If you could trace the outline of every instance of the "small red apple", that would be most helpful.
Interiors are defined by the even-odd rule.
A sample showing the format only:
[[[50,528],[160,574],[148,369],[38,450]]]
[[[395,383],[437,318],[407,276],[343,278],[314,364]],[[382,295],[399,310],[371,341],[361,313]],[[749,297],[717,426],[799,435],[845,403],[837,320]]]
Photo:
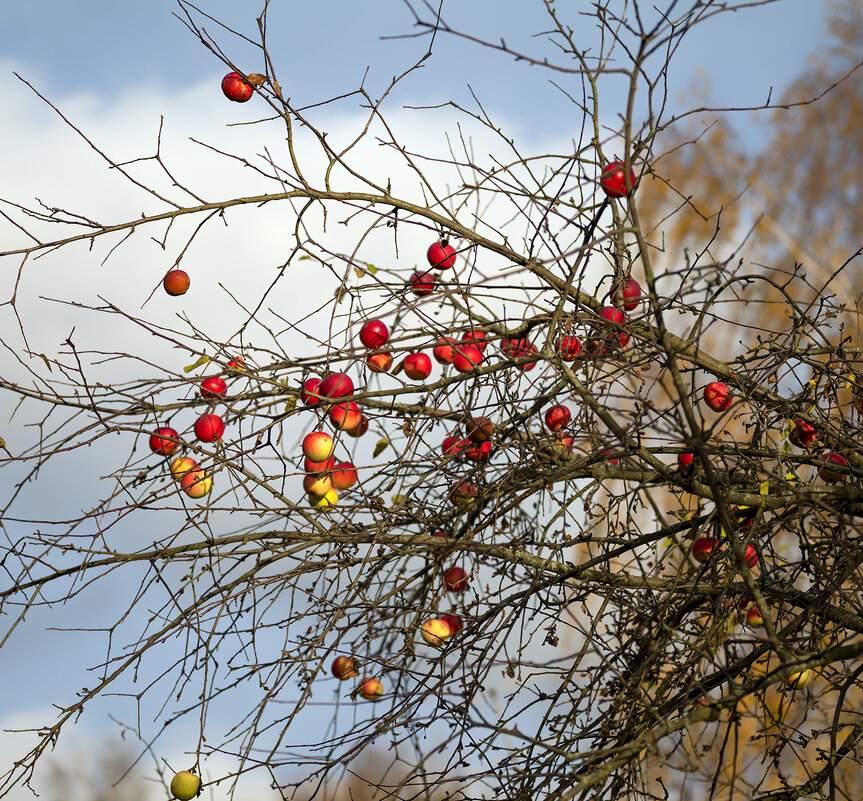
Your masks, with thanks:
[[[203,442],[213,442],[221,439],[225,428],[224,423],[219,415],[213,414],[204,414],[194,423],[194,431],[197,438]]]
[[[227,386],[226,382],[222,379],[216,376],[212,376],[202,380],[200,387],[201,396],[213,398],[226,395]]]
[[[435,242],[428,248],[427,255],[428,262],[432,267],[441,270],[451,268],[456,264],[456,255],[455,248],[445,242]]]
[[[324,462],[330,458],[334,449],[334,443],[332,438],[328,433],[320,431],[316,431],[307,434],[302,443],[302,451],[306,458],[313,462],[319,463]]]
[[[333,485],[337,490],[342,491],[349,489],[357,483],[358,479],[357,470],[351,462],[347,461],[335,465],[332,471],[332,481]]]
[[[604,449],[601,454],[602,456],[606,457],[606,463],[610,465],[615,466],[619,465],[619,458],[615,457],[609,458],[609,455],[613,454],[613,449]]]
[[[677,454],[677,461],[679,469],[683,472],[688,472],[692,469],[694,462],[694,454],[692,453],[686,452]]]
[[[383,347],[387,342],[389,338],[389,332],[385,323],[378,319],[372,319],[364,323],[359,334],[360,341],[368,348],[373,349],[377,349]]]
[[[695,540],[692,550],[692,556],[699,562],[703,564],[709,560],[714,551],[719,546],[719,541],[713,538],[707,537],[700,537]]]
[[[329,398],[337,398],[354,394],[354,385],[352,379],[345,373],[336,372],[328,374],[322,381],[317,391],[322,396]]]
[[[592,339],[586,342],[584,350],[584,357],[589,360],[599,360],[605,357],[608,353],[608,347],[603,341]]]
[[[414,295],[421,296],[426,296],[432,293],[434,289],[435,281],[433,273],[429,272],[423,272],[415,271],[408,282]]]
[[[182,489],[185,494],[192,498],[198,499],[203,497],[210,493],[213,483],[212,477],[206,474],[204,470],[196,468],[184,473],[180,479],[180,484]]]
[[[846,478],[845,474],[830,469],[829,465],[830,463],[844,467],[848,467],[848,463],[843,455],[836,453],[831,453],[828,457],[821,457],[825,460],[818,472],[819,476],[827,483],[836,483],[844,481]]]
[[[163,286],[167,294],[174,296],[184,295],[190,287],[190,277],[185,271],[178,269],[172,269],[163,277]]]
[[[416,352],[408,355],[404,361],[404,370],[406,375],[413,380],[423,380],[429,377],[432,369],[432,363],[430,358],[425,352]]]
[[[717,412],[726,411],[732,404],[733,400],[730,395],[728,387],[722,382],[711,382],[703,389],[703,398],[708,407]]]
[[[317,378],[309,378],[304,382],[302,391],[300,395],[301,399],[305,406],[318,405],[321,401],[319,394],[319,389],[321,384],[321,380]]]
[[[791,443],[798,447],[808,447],[812,445],[817,438],[817,430],[811,425],[800,418],[793,419],[793,426],[789,434],[789,439]]]
[[[482,443],[471,444],[469,440],[465,440],[466,443],[471,446],[464,451],[465,458],[475,462],[483,461],[489,457],[493,449],[492,443],[487,441]]]
[[[159,427],[150,435],[148,444],[151,451],[160,455],[169,456],[176,452],[179,447],[179,435],[177,431],[170,427]]]
[[[470,447],[471,443],[468,439],[464,439],[456,435],[450,435],[444,439],[441,445],[443,453],[446,455],[453,455],[461,452]]]
[[[555,345],[555,349],[564,361],[574,361],[578,356],[581,350],[581,342],[574,336],[565,336],[558,340]]]
[[[449,568],[444,572],[443,577],[444,585],[447,591],[454,592],[461,592],[467,589],[468,583],[467,573],[460,567],[454,566]]]
[[[449,626],[451,637],[457,633],[462,629],[463,625],[460,618],[454,615],[442,615],[440,619]]]
[[[331,471],[334,466],[334,460],[332,456],[324,460],[318,462],[310,460],[307,456],[304,459],[304,469],[307,473],[326,472]]]
[[[451,343],[455,341],[453,338],[443,336],[438,338],[438,343],[433,349],[433,356],[438,363],[443,365],[452,364],[455,354],[454,349]]]
[[[333,425],[340,430],[347,431],[356,427],[361,423],[361,413],[357,404],[352,401],[332,405],[329,412],[330,419]]]
[[[600,186],[607,196],[615,198],[625,197],[636,185],[636,178],[633,170],[630,166],[629,175],[629,186],[627,187],[625,164],[619,161],[612,161],[603,168],[600,179]]]
[[[454,347],[453,365],[457,371],[464,373],[472,372],[483,360],[483,356],[480,350],[475,345],[469,344],[462,344]]]
[[[247,101],[251,98],[253,91],[253,86],[240,74],[236,72],[231,72],[224,76],[221,82],[221,88],[226,98],[232,101],[241,103]]]
[[[356,661],[352,657],[342,656],[337,656],[331,666],[332,674],[340,680],[344,680],[357,677],[360,675],[358,670]]]
[[[438,530],[433,532],[432,536],[443,538],[450,538],[451,536],[450,534],[446,532],[441,530]]]
[[[759,559],[757,550],[753,544],[749,543],[746,547],[744,555],[744,560],[748,566],[748,567],[753,568],[757,565]]]
[[[475,345],[481,353],[484,352],[488,344],[486,332],[480,329],[468,329],[462,333],[461,341],[467,344]]]
[[[760,611],[757,607],[753,607],[746,613],[746,624],[753,628],[761,628],[764,624],[764,620]]]
[[[634,279],[630,278],[627,282],[619,286],[615,282],[611,288],[611,298],[614,305],[630,311],[637,307],[641,297],[641,288],[638,282]]]
[[[393,361],[393,357],[391,353],[383,351],[379,351],[368,355],[366,361],[367,366],[374,372],[388,372],[392,365]]]
[[[606,306],[601,309],[600,316],[606,321],[614,326],[620,326],[626,322],[626,316],[622,309],[615,306]],[[626,345],[630,339],[630,335],[624,331],[620,331],[616,333],[609,333],[607,338],[610,342],[616,337],[621,346]]]
[[[245,360],[241,357],[238,356],[233,358],[229,361],[227,365],[227,369],[233,371],[238,372],[242,372],[245,368]]]
[[[568,407],[564,405],[558,404],[549,408],[546,412],[544,417],[546,425],[550,431],[555,432],[559,431],[567,426],[571,419],[571,413]]]

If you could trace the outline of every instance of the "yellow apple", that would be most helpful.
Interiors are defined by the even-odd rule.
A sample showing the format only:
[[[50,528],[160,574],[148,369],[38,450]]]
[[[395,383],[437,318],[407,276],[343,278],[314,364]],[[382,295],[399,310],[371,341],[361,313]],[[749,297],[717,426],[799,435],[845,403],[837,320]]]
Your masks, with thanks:
[[[428,644],[440,647],[451,634],[451,630],[448,624],[444,620],[436,618],[433,618],[426,621],[423,625],[420,631],[422,637]]]
[[[188,771],[181,771],[176,774],[171,782],[170,789],[173,796],[180,801],[190,801],[199,794],[201,787],[201,781],[199,777]]]

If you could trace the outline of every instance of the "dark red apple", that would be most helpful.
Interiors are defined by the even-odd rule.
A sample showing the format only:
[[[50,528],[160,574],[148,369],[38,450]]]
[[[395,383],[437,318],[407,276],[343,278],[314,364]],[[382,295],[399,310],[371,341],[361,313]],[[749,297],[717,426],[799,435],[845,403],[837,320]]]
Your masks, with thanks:
[[[718,540],[708,537],[700,537],[695,540],[692,550],[692,556],[700,563],[706,563],[710,558],[714,551],[718,546]]]
[[[204,379],[201,383],[200,390],[202,396],[214,398],[224,396],[226,393],[227,385],[225,381],[218,377],[213,376]]]
[[[546,412],[544,417],[546,425],[550,431],[555,432],[559,431],[567,426],[571,419],[571,413],[568,407],[564,405],[558,404],[549,408]]]
[[[425,352],[416,352],[408,355],[404,361],[404,370],[406,375],[413,380],[424,380],[429,377],[432,369],[432,363],[430,358]]]
[[[151,451],[160,455],[169,456],[176,452],[179,447],[178,439],[179,435],[177,431],[170,427],[159,427],[150,435],[148,444]]]
[[[800,418],[793,419],[793,426],[789,434],[789,439],[791,443],[798,447],[808,447],[812,445],[817,438],[817,430],[811,425]]]
[[[253,86],[243,76],[236,72],[231,72],[224,76],[221,82],[221,87],[224,94],[229,100],[242,103],[247,101],[251,98],[253,91]]]
[[[190,287],[190,277],[185,271],[178,269],[172,269],[163,277],[163,286],[167,294],[174,296],[184,295]]]
[[[421,296],[427,296],[433,292],[435,283],[435,276],[430,272],[423,272],[415,271],[409,280],[409,284],[414,295]]]
[[[629,175],[629,187],[627,184],[625,168],[625,163],[618,161],[611,161],[603,168],[600,179],[600,186],[607,196],[615,198],[625,197],[636,185],[636,178],[633,170],[630,166]]]
[[[465,426],[467,435],[470,440],[475,443],[482,443],[488,441],[492,437],[494,430],[494,424],[488,417],[468,417],[465,421]]]
[[[365,321],[360,331],[359,337],[362,344],[371,349],[377,349],[383,347],[387,342],[389,338],[389,332],[385,323],[378,319]]]
[[[564,361],[574,361],[578,356],[581,350],[581,343],[579,339],[574,336],[564,336],[555,343],[555,349]]]
[[[459,632],[462,629],[463,625],[460,618],[454,615],[443,615],[439,618],[446,623],[450,630],[452,636]]]
[[[843,455],[836,453],[831,453],[828,457],[823,457],[824,463],[819,469],[818,474],[823,480],[829,483],[837,483],[845,480],[846,475],[829,468],[830,463],[844,467],[848,467],[848,463]]]
[[[329,398],[337,398],[354,394],[354,385],[352,379],[345,373],[336,372],[328,374],[322,381],[317,391],[322,396]]]
[[[321,380],[317,378],[309,378],[304,382],[302,391],[300,397],[305,406],[318,405],[322,400],[318,397]]]
[[[427,259],[432,267],[440,270],[451,268],[456,264],[456,253],[454,248],[445,242],[435,242],[428,248],[427,255]]]
[[[639,284],[635,279],[629,278],[627,282],[619,286],[616,283],[611,286],[611,298],[614,305],[630,311],[637,307],[641,297],[641,288]]]
[[[222,438],[225,427],[221,417],[215,414],[204,414],[194,423],[194,431],[197,439],[203,442],[213,442]]]
[[[447,569],[443,575],[444,584],[447,591],[454,592],[461,592],[467,589],[468,583],[467,573],[460,567],[454,566]]]
[[[626,315],[621,309],[615,306],[606,306],[601,309],[600,316],[612,326],[620,326],[626,322]],[[621,346],[626,345],[630,339],[630,335],[624,331],[619,331],[616,333],[609,333],[607,340],[612,341],[616,337]]]
[[[730,395],[728,387],[722,382],[711,382],[703,389],[703,398],[708,407],[717,412],[726,411],[732,404],[733,400]]]

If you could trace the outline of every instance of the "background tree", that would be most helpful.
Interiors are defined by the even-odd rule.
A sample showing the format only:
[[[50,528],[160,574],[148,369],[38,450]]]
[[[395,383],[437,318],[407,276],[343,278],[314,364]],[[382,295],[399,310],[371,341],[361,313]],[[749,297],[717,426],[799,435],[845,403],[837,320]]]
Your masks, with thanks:
[[[3,789],[28,781],[47,750],[96,699],[126,696],[139,711],[135,732],[153,755],[168,727],[186,726],[189,764],[160,766],[167,785],[174,770],[194,768],[220,793],[252,774],[265,774],[284,796],[331,794],[373,746],[388,757],[374,797],[647,798],[686,794],[694,771],[713,797],[803,798],[854,795],[860,659],[858,516],[863,498],[858,415],[851,407],[857,349],[842,328],[851,313],[829,280],[811,280],[773,254],[772,272],[752,255],[766,224],[732,170],[713,169],[708,183],[724,201],[711,207],[691,198],[684,176],[705,167],[704,143],[720,154],[731,135],[718,124],[704,137],[682,129],[694,113],[672,107],[663,91],[677,45],[695,26],[753,4],[594,5],[592,39],[581,32],[586,18],[544,3],[543,34],[530,52],[476,38],[476,43],[548,72],[581,125],[565,153],[524,153],[481,106],[455,108],[463,122],[444,155],[416,152],[391,121],[388,99],[426,61],[425,38],[416,62],[379,95],[362,86],[323,103],[294,106],[269,39],[272,21],[265,3],[256,40],[222,27],[183,1],[182,19],[231,75],[222,88],[269,142],[257,156],[213,147],[249,174],[249,192],[225,199],[189,185],[158,143],[154,156],[122,162],[91,142],[110,167],[142,190],[144,208],[107,221],[85,211],[7,202],[4,262],[24,282],[41,255],[58,251],[113,265],[128,248],[150,248],[162,264],[141,309],[63,299],[100,321],[98,336],[70,333],[56,355],[30,351],[1,381],[36,435],[8,452],[3,605],[11,631],[42,605],[82,603],[86,594],[120,576],[108,621],[86,621],[109,635],[91,684],[40,729],[37,745],[8,766]],[[34,520],[17,512],[25,492],[60,463],[85,471],[93,447],[112,456],[111,489],[88,509]],[[278,264],[245,264],[222,293],[193,260],[200,240],[241,240],[246,209],[286,230]],[[857,73],[836,61],[793,90],[803,116],[853,88]],[[829,217],[796,215],[820,229],[807,253],[834,245],[832,272],[851,276],[857,252],[852,226],[839,238],[823,231]],[[462,36],[430,10],[409,7],[418,37]],[[365,108],[365,125],[343,142],[326,131],[333,112]],[[219,299],[209,314],[161,320],[158,305],[181,310],[196,291]],[[316,430],[334,435],[338,468],[303,438]],[[612,131],[605,102],[622,76],[628,86]],[[11,301],[26,348],[31,325],[16,285]],[[775,209],[766,214],[797,243],[810,237]],[[372,145],[390,156],[380,175],[364,169]],[[759,176],[788,165],[772,153],[753,163]],[[784,169],[766,187],[810,186]],[[211,720],[223,706],[233,710],[232,726],[215,732]],[[114,346],[126,324],[140,333],[134,348]],[[254,44],[256,73],[230,53]],[[173,282],[189,269],[192,288],[172,301]],[[316,288],[295,315],[298,286]],[[781,144],[811,153],[789,130]],[[634,277],[641,286],[637,297],[618,292]],[[836,10],[857,19],[856,3]]]

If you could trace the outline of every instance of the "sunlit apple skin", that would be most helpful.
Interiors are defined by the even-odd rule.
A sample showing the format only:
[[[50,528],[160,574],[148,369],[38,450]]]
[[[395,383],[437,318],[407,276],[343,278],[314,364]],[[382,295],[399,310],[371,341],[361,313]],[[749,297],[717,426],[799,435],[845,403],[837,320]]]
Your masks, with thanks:
[[[642,291],[639,283],[634,279],[630,278],[625,284],[619,287],[616,283],[611,286],[611,298],[614,305],[630,311],[637,307],[641,298]]]
[[[338,372],[329,374],[325,376],[318,388],[318,394],[332,399],[354,394],[354,384],[351,378],[347,374]]]
[[[718,540],[707,537],[701,537],[695,540],[692,550],[692,556],[699,562],[703,564],[707,562],[718,545]]]
[[[812,445],[817,438],[817,430],[811,425],[800,418],[793,419],[793,426],[789,434],[789,439],[791,443],[798,447],[808,447]]]
[[[732,404],[733,400],[726,385],[722,382],[711,382],[703,389],[703,399],[707,406],[716,412],[721,412],[727,410]]]
[[[493,435],[494,429],[494,423],[487,417],[482,416],[478,417],[468,417],[465,421],[465,426],[468,439],[475,443],[481,443],[489,441]]]
[[[242,103],[248,101],[251,97],[253,93],[253,86],[243,76],[236,72],[231,72],[224,76],[221,82],[221,88],[226,98],[234,102]]]
[[[544,418],[546,425],[551,432],[555,432],[559,431],[567,426],[571,419],[571,411],[564,405],[558,404],[549,408],[545,413]]]
[[[308,434],[304,439],[302,445],[302,449],[304,456],[312,462],[324,462],[330,458],[334,449],[334,443],[332,438],[328,433],[320,431],[316,431]]]
[[[352,678],[359,677],[359,673],[356,662],[353,658],[344,656],[337,656],[333,662],[331,669],[333,675],[342,681]]]
[[[626,316],[622,309],[615,306],[606,306],[601,309],[600,316],[609,323],[613,325],[623,325],[626,321]],[[615,333],[611,333],[607,336],[610,342],[616,337],[618,342],[621,346],[626,345],[630,339],[630,335],[624,331],[620,331]]]
[[[350,461],[345,461],[334,466],[331,476],[333,486],[340,491],[348,490],[354,486],[358,480],[358,475],[355,467]]]
[[[484,352],[488,344],[486,332],[485,332],[480,329],[469,329],[462,333],[461,341],[467,344],[475,345],[482,354]]]
[[[336,404],[331,407],[329,413],[330,419],[333,425],[340,430],[347,431],[354,428],[360,424],[361,418],[361,413],[356,403],[352,401]]]
[[[581,350],[581,342],[576,336],[565,336],[558,340],[555,345],[556,351],[564,361],[568,362],[573,361],[578,357]]]
[[[442,646],[447,639],[451,636],[451,630],[448,624],[444,621],[438,618],[431,618],[424,623],[420,631],[422,637],[425,642],[431,645],[438,647]]]
[[[166,274],[163,279],[163,287],[167,294],[174,296],[184,295],[188,290],[190,286],[190,277],[185,271],[178,269],[173,269]]]
[[[694,462],[694,454],[689,452],[685,453],[681,453],[677,455],[677,460],[678,466],[682,472],[689,472],[693,468]]]
[[[367,700],[376,701],[380,699],[383,695],[383,685],[378,679],[366,677],[360,684],[358,692],[360,696]]]
[[[485,442],[473,444],[463,452],[466,459],[476,462],[484,461],[486,459],[491,455],[493,448],[492,442],[487,441]]]
[[[177,440],[179,436],[178,432],[174,429],[170,427],[159,427],[150,436],[148,441],[149,447],[152,452],[160,455],[169,456],[176,452],[179,447],[179,443],[171,440]]]
[[[445,437],[441,444],[442,451],[446,455],[454,455],[462,452],[470,446],[470,441],[455,435],[452,435]]]
[[[190,801],[200,793],[201,787],[201,781],[198,776],[188,771],[179,771],[173,778],[170,785],[170,790],[173,796],[180,801]]]
[[[322,497],[326,495],[333,487],[333,482],[330,476],[323,474],[312,473],[305,476],[303,480],[303,489],[307,494]]]
[[[194,431],[198,440],[204,442],[213,442],[221,439],[225,429],[223,420],[218,415],[212,414],[205,414],[198,418],[194,426]]]
[[[362,344],[371,349],[378,349],[384,346],[387,342],[389,338],[389,331],[385,323],[378,319],[373,319],[365,322],[360,331],[359,337]]]
[[[455,352],[452,344],[455,340],[451,337],[443,336],[438,338],[438,343],[433,349],[433,354],[434,358],[439,364],[446,365],[453,363]]]
[[[468,580],[467,573],[461,568],[457,566],[449,567],[444,573],[443,576],[444,585],[447,591],[454,592],[462,592],[468,588]]]
[[[318,396],[321,383],[321,379],[312,377],[306,380],[303,384],[303,388],[300,395],[301,401],[307,406],[317,405],[321,403],[321,398]]]
[[[190,457],[184,456],[177,456],[172,462],[170,466],[170,471],[172,476],[176,481],[180,481],[183,475],[198,466],[196,461]]]
[[[571,451],[574,444],[574,437],[566,434],[559,434],[555,439],[555,446],[566,452]]]
[[[417,296],[425,296],[429,295],[433,292],[435,284],[435,278],[432,272],[420,272],[418,271],[413,273],[408,283],[413,294]]]
[[[366,364],[373,372],[384,373],[389,371],[393,363],[393,355],[388,352],[378,352],[367,355]]]
[[[241,357],[238,356],[233,358],[229,361],[227,365],[227,369],[236,372],[241,372],[245,370],[245,360]]]
[[[818,474],[826,483],[836,483],[844,481],[847,477],[843,474],[835,471],[828,466],[830,463],[841,466],[847,467],[848,463],[843,455],[836,453],[832,453],[824,459],[824,463],[819,469]]]
[[[213,482],[212,477],[206,474],[204,470],[196,468],[184,473],[180,480],[181,487],[187,496],[196,499],[201,498],[209,494],[212,489]]]
[[[364,435],[368,430],[369,426],[369,422],[365,415],[361,414],[359,423],[355,427],[348,429],[345,433],[352,437],[357,438]]]
[[[442,270],[454,267],[456,263],[456,254],[455,249],[450,245],[439,242],[435,242],[427,249],[427,258],[430,265],[434,268]]]
[[[201,396],[211,398],[221,397],[226,394],[227,386],[226,382],[222,379],[216,376],[212,376],[202,380],[200,387]]]
[[[317,507],[325,509],[333,507],[337,505],[339,496],[337,491],[334,488],[330,488],[323,496],[311,495],[308,496],[311,504]]]
[[[429,377],[432,369],[432,363],[430,358],[426,353],[420,352],[409,354],[404,361],[404,370],[406,375],[413,380],[423,380]]]
[[[453,365],[458,372],[465,373],[472,372],[483,360],[482,352],[474,345],[466,344],[461,344],[454,347]]]
[[[615,198],[621,198],[626,196],[636,185],[636,178],[633,170],[630,166],[629,175],[629,181],[630,189],[627,188],[625,164],[619,161],[611,161],[603,169],[600,178],[600,186],[607,196]]]
[[[307,456],[304,460],[304,469],[307,473],[328,472],[334,468],[334,460],[332,457],[320,462],[311,461]]]
[[[786,680],[787,685],[792,688],[799,689],[804,689],[811,683],[815,675],[814,670],[806,668],[808,669],[791,674]]]
[[[458,616],[452,615],[443,615],[440,619],[447,624],[450,630],[450,635],[452,636],[458,633],[463,627],[462,621]]]

